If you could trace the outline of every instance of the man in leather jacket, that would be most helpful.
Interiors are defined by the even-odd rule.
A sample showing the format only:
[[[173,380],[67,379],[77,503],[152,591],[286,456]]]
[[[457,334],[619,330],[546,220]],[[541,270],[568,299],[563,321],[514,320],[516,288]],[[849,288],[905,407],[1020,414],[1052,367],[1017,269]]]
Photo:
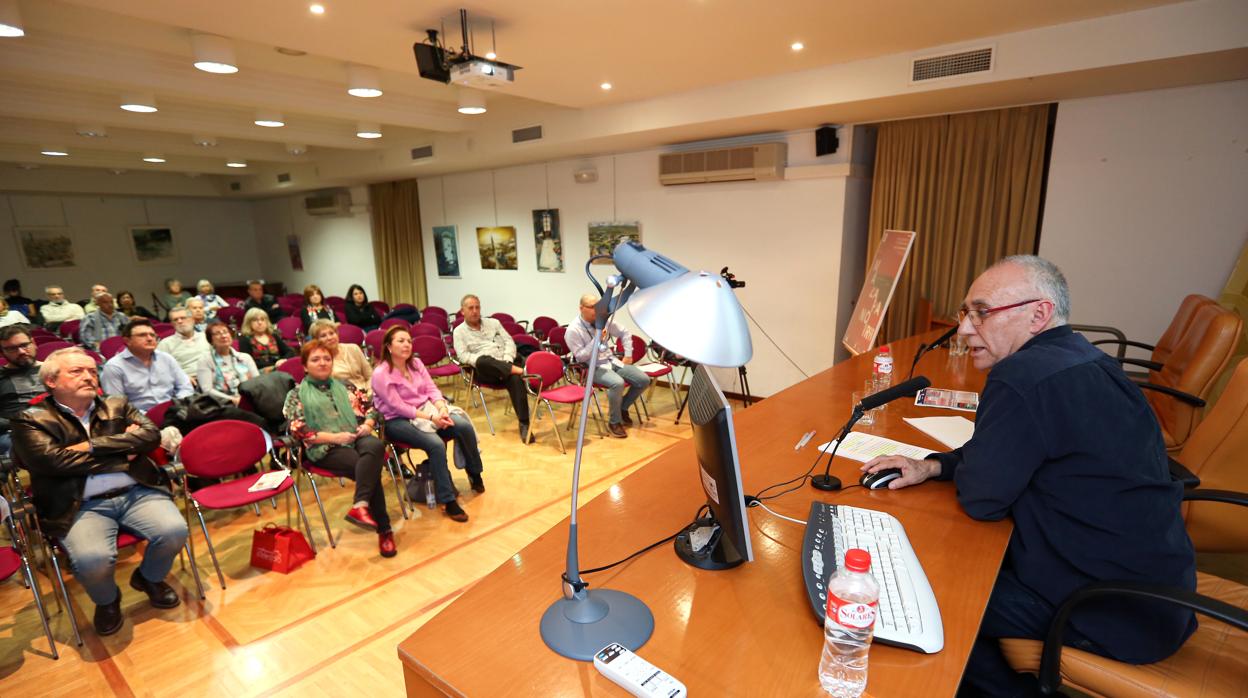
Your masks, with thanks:
[[[33,500],[45,533],[59,539],[68,554],[75,577],[96,605],[94,624],[99,635],[111,635],[122,627],[121,593],[114,580],[117,533],[123,529],[149,541],[142,564],[134,570],[129,586],[146,593],[155,608],[171,608],[181,603],[178,595],[164,580],[188,534],[184,519],[174,503],[165,474],[143,454],[159,446],[159,431],[153,423],[122,396],[100,397],[96,363],[80,347],[53,351],[40,367],[40,378],[51,394],[48,398],[11,419],[13,454],[30,473]]]

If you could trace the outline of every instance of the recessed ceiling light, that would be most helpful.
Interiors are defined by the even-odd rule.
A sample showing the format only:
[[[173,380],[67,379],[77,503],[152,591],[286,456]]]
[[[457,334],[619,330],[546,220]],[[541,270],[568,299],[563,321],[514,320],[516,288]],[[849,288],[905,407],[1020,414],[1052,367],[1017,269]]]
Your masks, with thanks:
[[[804,49],[804,44],[801,42],[795,42],[790,45],[791,51],[798,52]]]
[[[142,158],[143,162],[154,163],[165,163],[166,161],[165,157],[161,154],[157,153],[145,153]]]
[[[257,110],[254,122],[254,125],[271,128],[283,127],[285,124],[284,118],[280,112],[268,110]]]
[[[24,25],[21,18],[17,0],[0,0],[0,37],[14,38],[25,36]]]
[[[487,111],[485,97],[483,93],[471,90],[460,90],[457,109],[459,113],[469,115],[476,115],[485,113]]]
[[[496,53],[492,51],[485,53],[485,58],[488,60],[495,60],[497,57]]]
[[[75,128],[77,134],[84,137],[99,138],[104,138],[109,135],[103,126],[92,124],[90,125],[77,125]]]
[[[380,125],[375,123],[360,123],[357,127],[356,137],[367,139],[374,139],[381,138],[382,134]]]
[[[323,15],[325,12],[325,7],[318,3],[309,5],[309,12],[315,15]]]
[[[226,163],[226,166],[232,168],[246,168],[248,165],[245,160],[231,160]]]
[[[202,134],[193,134],[191,137],[192,142],[196,145],[202,147],[215,147],[217,144],[217,140],[214,136]]]
[[[197,69],[214,74],[232,74],[238,72],[232,44],[227,38],[216,35],[201,33],[193,33],[191,37],[193,53],[195,60],[194,65]]]
[[[612,83],[608,82],[602,82],[600,88],[604,91],[610,91],[613,87]]]
[[[306,154],[308,149],[307,144],[289,143],[285,145],[286,150],[290,155],[299,156]]]
[[[153,94],[149,92],[135,92],[131,93],[123,93],[120,108],[127,111],[139,113],[153,113],[158,111],[155,98]]]
[[[68,156],[68,152],[65,148],[57,146],[44,146],[40,151],[42,155],[53,157],[61,157]]]
[[[347,66],[348,82],[348,95],[364,98],[371,98],[381,96],[383,92],[380,86],[379,72],[373,67],[351,64]]]

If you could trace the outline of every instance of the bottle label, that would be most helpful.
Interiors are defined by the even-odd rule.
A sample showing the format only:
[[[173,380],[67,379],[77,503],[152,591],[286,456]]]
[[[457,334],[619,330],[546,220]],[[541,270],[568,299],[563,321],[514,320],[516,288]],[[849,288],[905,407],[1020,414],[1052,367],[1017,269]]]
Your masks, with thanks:
[[[875,621],[878,607],[878,601],[870,604],[844,601],[829,593],[828,600],[827,615],[835,619],[842,626],[858,629],[866,629],[872,627]]]

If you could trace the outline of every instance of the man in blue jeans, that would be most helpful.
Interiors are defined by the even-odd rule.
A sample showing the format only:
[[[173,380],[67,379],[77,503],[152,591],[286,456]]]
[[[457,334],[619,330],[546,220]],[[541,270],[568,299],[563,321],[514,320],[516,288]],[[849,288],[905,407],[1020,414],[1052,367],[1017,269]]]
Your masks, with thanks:
[[[615,438],[626,438],[627,434],[624,427],[634,425],[627,412],[650,384],[650,379],[644,372],[632,365],[632,334],[613,321],[609,321],[599,337],[595,337],[595,306],[600,298],[592,294],[586,294],[580,298],[579,318],[570,324],[565,335],[565,341],[575,361],[589,363],[595,339],[599,342],[598,367],[593,378],[595,384],[606,387],[608,391],[609,411],[608,433]],[[614,343],[613,339],[622,341],[625,349],[623,358],[614,357]]]
[[[160,434],[156,426],[122,396],[100,397],[96,362],[81,349],[75,347],[54,351],[40,367],[40,378],[50,393],[47,399],[25,410],[11,420],[13,451],[21,465],[30,471],[33,501],[46,535],[59,538],[69,556],[74,575],[96,605],[94,624],[99,635],[112,635],[122,627],[121,594],[114,580],[117,533],[122,529],[144,538],[148,543],[143,561],[130,578],[130,587],[146,593],[153,607],[169,609],[180,604],[178,595],[164,580],[188,534],[185,521],[174,503],[164,472],[144,455],[159,445]]]

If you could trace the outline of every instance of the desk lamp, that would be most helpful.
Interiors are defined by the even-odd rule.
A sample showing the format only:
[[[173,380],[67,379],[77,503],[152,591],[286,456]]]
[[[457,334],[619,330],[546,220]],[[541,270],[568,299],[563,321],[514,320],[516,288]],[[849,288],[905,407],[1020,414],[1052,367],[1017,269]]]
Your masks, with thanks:
[[[637,326],[655,341],[671,351],[702,365],[738,368],[752,357],[752,345],[744,312],[726,281],[717,274],[693,271],[633,241],[618,244],[612,256],[593,256],[586,264],[586,275],[601,294],[595,313],[595,339],[601,334],[611,315],[626,303]],[[560,655],[583,661],[591,660],[596,652],[615,641],[635,651],[648,640],[654,629],[654,617],[644,602],[629,593],[608,589],[589,590],[579,575],[577,512],[579,480],[593,380],[598,365],[600,341],[594,341],[587,373],[575,451],[566,570],[562,576],[562,597],[550,605],[541,618],[540,631],[545,644]],[[604,290],[589,270],[596,259],[611,259],[621,273],[609,277]]]

